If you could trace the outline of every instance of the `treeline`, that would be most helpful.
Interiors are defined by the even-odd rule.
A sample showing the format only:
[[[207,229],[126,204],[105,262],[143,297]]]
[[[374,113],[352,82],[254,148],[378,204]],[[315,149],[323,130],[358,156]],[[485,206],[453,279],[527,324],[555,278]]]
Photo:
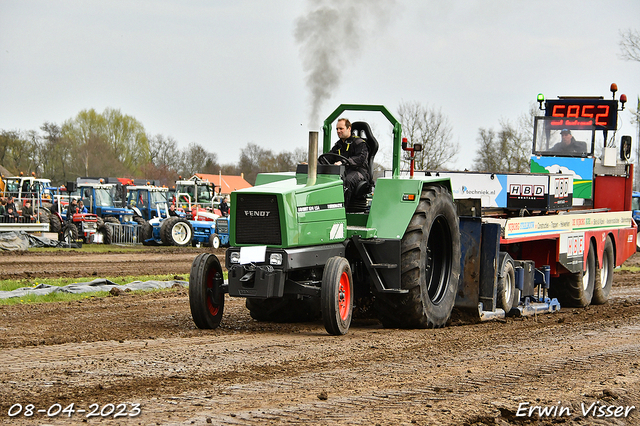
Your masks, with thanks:
[[[292,152],[285,151],[277,153],[250,142],[241,150],[239,162],[230,164],[220,164],[216,153],[208,150],[198,143],[192,143],[182,150],[175,139],[160,134],[153,136],[147,134],[142,124],[132,116],[122,114],[119,110],[109,108],[100,114],[93,109],[81,111],[76,117],[61,124],[44,123],[39,130],[19,131],[0,130],[0,164],[13,173],[35,174],[52,180],[56,186],[83,176],[142,178],[157,180],[170,188],[180,176],[187,178],[196,173],[241,175],[253,185],[258,172],[293,171],[300,162],[307,161],[306,149],[298,148]],[[532,138],[533,118],[537,112],[533,104],[527,113],[522,114],[514,123],[503,118],[498,129],[482,128],[478,132],[476,156],[472,166],[474,170],[490,172],[523,172],[528,170]],[[403,102],[399,109],[399,119],[410,144],[421,143],[424,149],[416,155],[416,168],[424,170],[446,169],[448,164],[454,160],[461,147],[453,141],[452,127],[448,119],[439,109],[414,102]],[[379,164],[385,159],[378,155],[375,170],[385,169]],[[403,153],[403,161],[408,168],[408,155]]]
[[[238,164],[219,164],[217,154],[209,151],[198,143],[192,143],[182,150],[175,139],[160,134],[153,136],[147,134],[142,124],[132,116],[122,114],[120,110],[108,108],[101,114],[92,109],[82,111],[74,118],[59,124],[46,122],[37,130],[0,130],[0,164],[12,173],[36,174],[37,176],[51,179],[56,186],[83,176],[142,178],[158,180],[170,188],[179,176],[187,178],[196,173],[243,175],[247,181],[253,185],[258,171],[271,171],[294,170],[296,165],[306,157],[304,150],[276,153],[261,148],[255,144],[249,143],[242,151]]]

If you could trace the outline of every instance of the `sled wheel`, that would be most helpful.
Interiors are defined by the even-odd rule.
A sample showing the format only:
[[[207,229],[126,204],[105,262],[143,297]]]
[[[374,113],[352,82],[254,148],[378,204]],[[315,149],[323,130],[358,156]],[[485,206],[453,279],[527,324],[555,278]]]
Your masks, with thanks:
[[[590,243],[586,261],[583,272],[562,274],[551,283],[550,294],[553,297],[557,297],[561,305],[569,307],[587,307],[591,302],[594,291],[596,274],[595,251],[595,243]]]
[[[322,316],[325,328],[330,335],[342,335],[346,334],[350,326],[353,310],[353,283],[351,269],[348,261],[342,257],[337,256],[329,259],[326,264],[323,274],[321,292],[321,306]]]
[[[189,281],[189,301],[192,317],[197,327],[201,329],[213,329],[218,327],[222,318],[224,307],[224,294],[222,287],[224,280],[221,264],[215,255],[208,253],[202,253],[195,258],[191,269]]]
[[[608,300],[612,285],[613,279],[613,273],[615,265],[614,258],[614,251],[613,244],[611,237],[607,237],[603,253],[603,257],[600,272],[596,277],[596,284],[595,282],[593,297],[591,303],[594,304],[605,304]]]
[[[450,191],[439,185],[425,185],[422,190],[420,200],[402,239],[401,246],[401,288],[409,292],[402,294],[376,293],[374,303],[377,316],[385,327],[408,328],[436,328],[443,327],[449,319],[454,306],[460,272],[460,259],[461,253],[457,214]]]
[[[503,265],[501,276],[498,280],[497,287],[497,304],[498,308],[502,308],[507,314],[511,310],[514,304],[514,300],[516,295],[515,280],[515,271],[513,262],[511,259],[507,259]]]

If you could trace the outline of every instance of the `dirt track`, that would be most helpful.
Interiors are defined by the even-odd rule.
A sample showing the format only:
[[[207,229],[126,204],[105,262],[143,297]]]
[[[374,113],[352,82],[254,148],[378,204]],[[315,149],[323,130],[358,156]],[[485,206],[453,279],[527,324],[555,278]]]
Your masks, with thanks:
[[[252,320],[240,299],[227,299],[223,324],[217,331],[196,330],[191,320],[186,289],[143,295],[138,294],[66,303],[0,306],[0,346],[4,362],[0,368],[0,422],[8,424],[73,424],[81,422],[115,424],[383,424],[457,425],[556,424],[640,424],[640,273],[617,272],[609,304],[581,309],[563,309],[558,314],[480,323],[457,316],[447,328],[436,330],[385,330],[374,320],[356,320],[346,337],[329,337],[320,322],[297,324],[258,323]],[[198,249],[182,250],[103,255],[98,263],[88,260],[91,255],[54,255],[55,271],[45,254],[5,254],[0,257],[0,266],[3,276],[10,267],[23,276],[76,275],[76,265],[86,261],[98,275],[119,270],[125,276],[132,266],[138,273],[167,273],[186,276]],[[107,414],[111,404],[129,404],[119,408],[128,413],[134,412],[132,403],[141,404],[138,417],[90,416],[76,412],[70,417],[47,417],[46,409],[57,410],[55,403],[85,410],[95,403]],[[628,417],[595,417],[581,413],[593,404],[627,407]],[[557,408],[558,417],[517,416],[534,406]],[[46,411],[25,418],[24,407],[30,403]],[[21,404],[24,412],[11,418],[8,413],[13,404]],[[636,255],[627,264],[640,264]]]

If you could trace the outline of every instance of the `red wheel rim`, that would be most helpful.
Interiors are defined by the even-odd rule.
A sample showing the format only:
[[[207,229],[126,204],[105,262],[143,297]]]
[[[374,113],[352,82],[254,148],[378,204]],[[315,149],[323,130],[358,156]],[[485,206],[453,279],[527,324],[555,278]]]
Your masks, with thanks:
[[[219,311],[219,305],[214,303],[212,297],[207,290],[207,299],[206,297],[207,308],[209,312],[212,316],[216,316]],[[208,274],[206,279],[207,289],[214,289],[214,279],[216,275],[216,271],[213,269],[211,269]]]
[[[341,320],[346,321],[349,315],[351,296],[351,291],[348,274],[344,271],[341,275],[338,288],[338,309]]]

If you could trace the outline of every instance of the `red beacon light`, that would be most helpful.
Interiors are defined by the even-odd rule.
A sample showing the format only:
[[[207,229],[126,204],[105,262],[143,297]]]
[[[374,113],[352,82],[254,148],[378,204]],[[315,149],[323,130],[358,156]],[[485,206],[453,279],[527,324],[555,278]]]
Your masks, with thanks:
[[[624,110],[625,105],[624,105],[627,101],[627,97],[625,94],[621,94],[620,97],[620,101],[622,105],[620,111]],[[610,87],[610,91],[611,91],[613,95],[613,99],[615,99],[615,94],[618,90],[617,84],[616,83],[612,83]]]

